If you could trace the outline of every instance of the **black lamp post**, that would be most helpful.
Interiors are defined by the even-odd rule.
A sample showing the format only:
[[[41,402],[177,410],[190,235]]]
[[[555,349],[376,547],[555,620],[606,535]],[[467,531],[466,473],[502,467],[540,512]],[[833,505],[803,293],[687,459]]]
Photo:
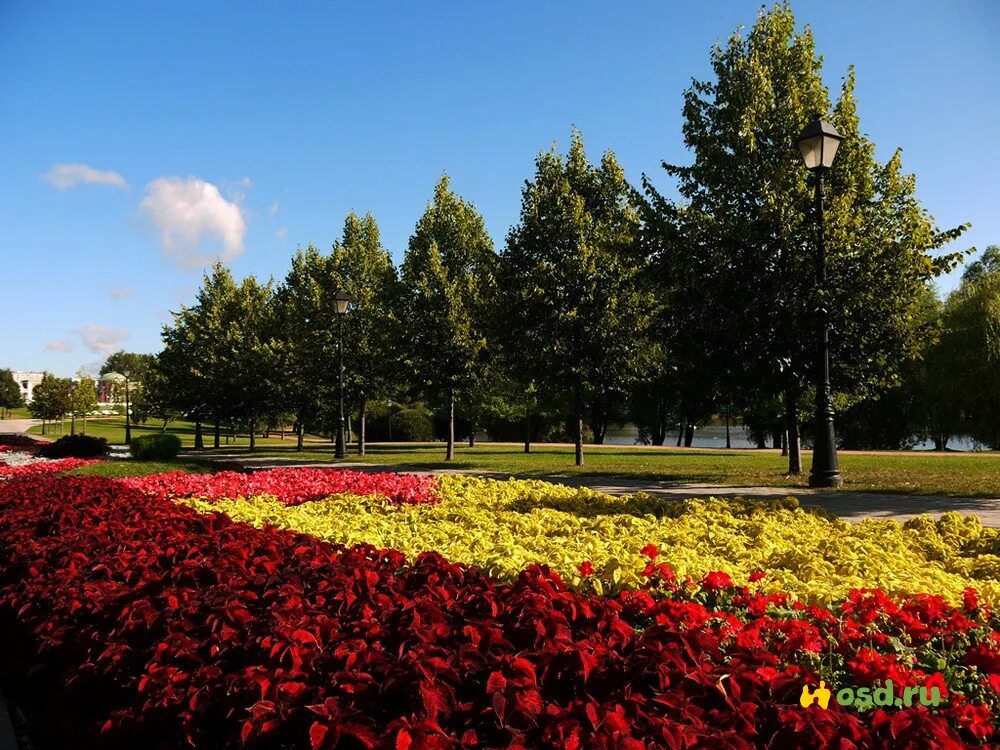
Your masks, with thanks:
[[[347,313],[351,300],[347,292],[339,291],[334,296],[336,315],[338,319],[338,354],[339,358],[338,377],[339,411],[338,427],[336,437],[335,458],[342,459],[347,457],[345,433],[344,396],[343,377],[344,372],[343,349],[343,320]]]
[[[825,301],[821,297],[818,313],[817,359],[815,376],[816,396],[816,422],[812,464],[809,481],[810,487],[835,487],[843,484],[838,466],[831,395],[829,357],[829,314]],[[815,200],[817,219],[817,244],[816,265],[817,287],[822,294],[826,284],[826,266],[824,236],[824,176],[832,166],[836,152],[843,137],[830,123],[817,118],[804,129],[796,141],[806,167],[815,177]]]

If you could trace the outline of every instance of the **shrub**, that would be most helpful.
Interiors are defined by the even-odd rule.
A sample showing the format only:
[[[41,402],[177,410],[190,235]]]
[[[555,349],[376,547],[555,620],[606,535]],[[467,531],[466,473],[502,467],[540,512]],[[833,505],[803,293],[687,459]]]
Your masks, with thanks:
[[[107,456],[110,451],[110,445],[106,439],[81,434],[65,435],[54,442],[42,445],[38,450],[41,456],[52,459],[65,458],[97,458]]]
[[[144,435],[134,439],[130,442],[130,451],[134,459],[143,460],[169,460],[176,457],[181,447],[181,440],[177,435],[169,433]]]
[[[394,439],[416,442],[426,442],[434,439],[434,424],[432,418],[425,409],[418,406],[403,409],[393,417],[393,429]]]
[[[18,434],[2,434],[0,437],[0,446],[14,447],[18,448],[35,449],[41,446],[44,442],[36,440],[28,435]]]

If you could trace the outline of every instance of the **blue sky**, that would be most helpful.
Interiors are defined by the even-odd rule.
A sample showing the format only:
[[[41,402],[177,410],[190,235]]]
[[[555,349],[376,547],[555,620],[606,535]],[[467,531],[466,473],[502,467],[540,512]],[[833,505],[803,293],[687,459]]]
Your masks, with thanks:
[[[88,3],[8,0],[0,5],[0,294],[0,366],[68,373],[101,361],[114,348],[156,352],[167,313],[192,300],[206,257],[226,256],[237,274],[283,277],[295,248],[311,242],[327,250],[350,209],[373,212],[397,261],[440,173],[447,170],[457,191],[478,205],[498,246],[518,214],[521,183],[531,174],[534,155],[580,127],[592,156],[612,147],[634,182],[646,171],[666,187],[659,161],[685,162],[680,115],[682,93],[692,77],[707,77],[710,46],[741,24],[752,25],[760,4],[753,1],[593,3],[106,2]],[[974,226],[955,248],[1000,243],[1000,5],[994,0],[907,1],[797,0],[795,14],[814,29],[829,85],[836,88],[848,64],[855,64],[863,129],[877,142],[882,159],[899,145],[925,206],[943,228],[970,220]]]

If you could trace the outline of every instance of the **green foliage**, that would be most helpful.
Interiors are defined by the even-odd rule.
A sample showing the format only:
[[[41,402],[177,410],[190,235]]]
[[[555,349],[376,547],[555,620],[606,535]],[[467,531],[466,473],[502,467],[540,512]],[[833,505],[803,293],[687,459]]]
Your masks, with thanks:
[[[961,410],[962,431],[981,443],[995,449],[1000,448],[1000,269],[989,270],[988,266],[967,275],[958,289],[950,295],[944,306],[940,341],[928,352],[929,376],[951,391],[950,398],[945,403],[954,411]]]
[[[649,370],[658,347],[648,338],[655,301],[642,282],[646,264],[638,244],[639,220],[625,176],[612,151],[607,151],[598,167],[588,162],[580,133],[574,131],[568,153],[564,158],[553,149],[536,157],[534,178],[523,187],[520,222],[510,231],[502,257],[499,295],[507,344],[514,352],[510,360],[516,380],[526,385],[535,382],[543,392],[556,392],[577,387],[599,443],[608,427],[625,419],[630,391],[643,373]]]
[[[97,394],[97,385],[94,379],[82,373],[78,373],[78,380],[74,385],[71,394],[70,412],[76,417],[84,417],[96,410],[98,405]]]
[[[487,317],[494,286],[496,257],[482,218],[473,205],[463,200],[450,189],[449,180],[446,175],[437,183],[433,199],[420,219],[410,240],[401,270],[402,292],[402,317],[407,360],[416,378],[417,390],[440,403],[451,403],[458,392],[470,393],[483,375],[482,367],[487,347]]]
[[[747,34],[736,33],[712,52],[713,79],[694,82],[685,94],[684,137],[694,159],[690,166],[664,165],[678,179],[683,205],[668,200],[646,179],[647,217],[653,244],[660,247],[663,275],[672,280],[673,349],[704,379],[704,390],[735,393],[744,403],[785,392],[792,404],[813,376],[817,311],[823,305],[830,313],[834,389],[856,400],[897,384],[901,366],[925,344],[927,332],[918,325],[918,306],[932,278],[955,264],[956,255],[936,256],[936,250],[964,230],[939,231],[915,197],[915,178],[903,173],[898,150],[884,165],[875,159],[875,146],[861,131],[854,98],[854,72],[848,71],[834,106],[821,78],[821,64],[810,29],[799,32],[789,6],[783,3],[763,11]],[[826,233],[829,281],[823,290],[816,285],[814,190],[792,141],[817,114],[831,120],[845,137],[827,181]]]
[[[38,451],[44,458],[56,459],[72,457],[77,458],[95,458],[107,456],[110,452],[110,446],[106,438],[89,436],[81,434],[65,435],[54,442],[43,445]]]
[[[401,322],[398,314],[400,289],[396,270],[389,253],[381,244],[378,225],[370,213],[361,218],[351,211],[345,219],[342,239],[334,243],[330,264],[332,273],[339,279],[339,287],[351,297],[351,307],[344,322],[345,392],[359,411],[365,409],[367,401],[390,398],[399,390],[398,375],[401,344]]]
[[[27,406],[33,418],[49,421],[61,418],[72,411],[72,395],[74,387],[72,380],[65,378],[59,378],[45,372],[41,382],[32,390],[32,402]]]
[[[8,369],[0,369],[0,412],[5,413],[12,409],[22,407],[24,404],[18,383],[14,380],[12,370]]]
[[[161,461],[175,459],[181,447],[181,439],[176,435],[171,433],[143,435],[132,440],[129,447],[130,452],[134,459],[142,461]]]

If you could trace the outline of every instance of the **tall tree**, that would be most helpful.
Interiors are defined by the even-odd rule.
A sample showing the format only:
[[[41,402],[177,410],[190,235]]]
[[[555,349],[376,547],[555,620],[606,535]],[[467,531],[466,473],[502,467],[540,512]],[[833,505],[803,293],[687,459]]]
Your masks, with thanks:
[[[46,434],[47,422],[64,417],[72,408],[72,401],[73,381],[67,378],[59,378],[49,373],[45,373],[41,382],[32,390],[32,399],[28,406],[29,411],[34,418],[42,420],[42,435]]]
[[[535,177],[524,185],[520,221],[510,232],[502,258],[500,297],[512,346],[521,354],[518,365],[521,380],[540,384],[544,390],[571,388],[573,397],[572,429],[575,435],[577,465],[582,465],[585,414],[599,444],[611,423],[625,419],[632,387],[651,366],[656,356],[649,337],[654,301],[642,281],[647,265],[638,241],[639,217],[623,172],[612,152],[607,151],[598,167],[588,162],[580,133],[574,131],[566,158],[553,149],[537,156]]]
[[[737,33],[711,53],[713,80],[695,81],[685,94],[683,137],[694,158],[690,166],[663,165],[677,179],[684,204],[677,207],[661,195],[648,179],[643,182],[651,204],[669,206],[684,239],[671,261],[688,294],[712,315],[690,315],[684,320],[693,336],[703,335],[714,370],[736,373],[739,389],[759,400],[782,393],[786,413],[790,474],[801,471],[798,443],[800,395],[814,376],[817,309],[823,304],[830,313],[834,388],[859,394],[895,382],[900,366],[921,335],[914,313],[921,289],[957,259],[952,255],[937,258],[933,253],[965,228],[940,232],[914,196],[915,178],[903,173],[898,150],[884,165],[875,160],[874,145],[861,132],[853,94],[854,74],[849,70],[834,107],[821,78],[821,65],[810,29],[797,31],[794,16],[785,2],[763,11],[747,36]],[[845,137],[828,181],[826,210],[828,282],[823,290],[816,289],[813,189],[793,142],[806,124],[820,114],[833,122]],[[730,326],[720,329],[712,320],[729,320]]]
[[[367,414],[369,401],[391,398],[399,375],[400,321],[398,314],[399,286],[396,270],[389,252],[382,246],[377,223],[370,213],[361,218],[351,211],[345,219],[342,238],[334,243],[331,261],[333,274],[339,279],[340,286],[351,297],[351,309],[345,322],[345,388],[360,415],[357,433],[359,455],[364,455]]]
[[[0,409],[6,416],[11,409],[18,408],[24,404],[19,385],[13,376],[12,370],[8,369],[0,369]]]
[[[297,251],[287,275],[275,294],[275,323],[277,332],[275,346],[279,371],[285,375],[281,389],[285,404],[295,415],[297,449],[302,451],[305,424],[318,413],[323,394],[331,388],[331,362],[335,361],[336,324],[333,297],[339,281],[332,272],[330,260],[311,245]]]
[[[224,370],[233,374],[229,383],[230,400],[234,407],[235,416],[247,424],[251,451],[255,450],[258,427],[267,424],[268,420],[281,410],[280,392],[274,381],[278,359],[275,341],[275,321],[272,305],[272,283],[262,284],[252,275],[244,278],[231,297],[225,311],[224,339],[226,343],[224,362]]]
[[[230,327],[234,317],[231,313],[237,292],[237,286],[229,270],[218,262],[204,277],[194,305],[173,314],[172,324],[163,328],[164,349],[160,357],[160,371],[168,378],[169,406],[187,415],[196,422],[195,449],[203,448],[203,422],[210,419],[214,424],[214,448],[220,447],[220,428],[234,416],[231,386],[239,375],[231,356]]]
[[[97,385],[94,379],[82,372],[78,372],[76,381],[73,385],[70,396],[71,434],[75,433],[75,421],[78,416],[83,419],[83,434],[86,434],[86,417],[96,410],[98,404],[97,397]]]
[[[1000,449],[1000,268],[991,269],[988,263],[981,267],[971,266],[959,288],[948,297],[943,310],[941,339],[928,355],[934,379],[951,392],[943,398],[945,405],[958,399],[962,415],[962,430],[976,441],[993,449]]]
[[[125,440],[128,444],[131,440],[131,427],[133,421],[131,400],[142,387],[143,382],[154,364],[156,355],[121,351],[111,353],[100,369],[100,375],[119,374],[123,379],[122,386],[123,392],[115,395],[119,400],[123,398],[125,403]]]
[[[443,176],[437,185],[432,199],[411,237],[401,271],[404,333],[410,363],[423,390],[446,405],[449,425],[446,460],[452,460],[454,454],[455,404],[457,395],[473,388],[475,379],[482,374],[481,363],[487,345],[486,318],[494,280],[496,257],[482,218],[471,203],[466,202],[451,190],[448,176]]]

